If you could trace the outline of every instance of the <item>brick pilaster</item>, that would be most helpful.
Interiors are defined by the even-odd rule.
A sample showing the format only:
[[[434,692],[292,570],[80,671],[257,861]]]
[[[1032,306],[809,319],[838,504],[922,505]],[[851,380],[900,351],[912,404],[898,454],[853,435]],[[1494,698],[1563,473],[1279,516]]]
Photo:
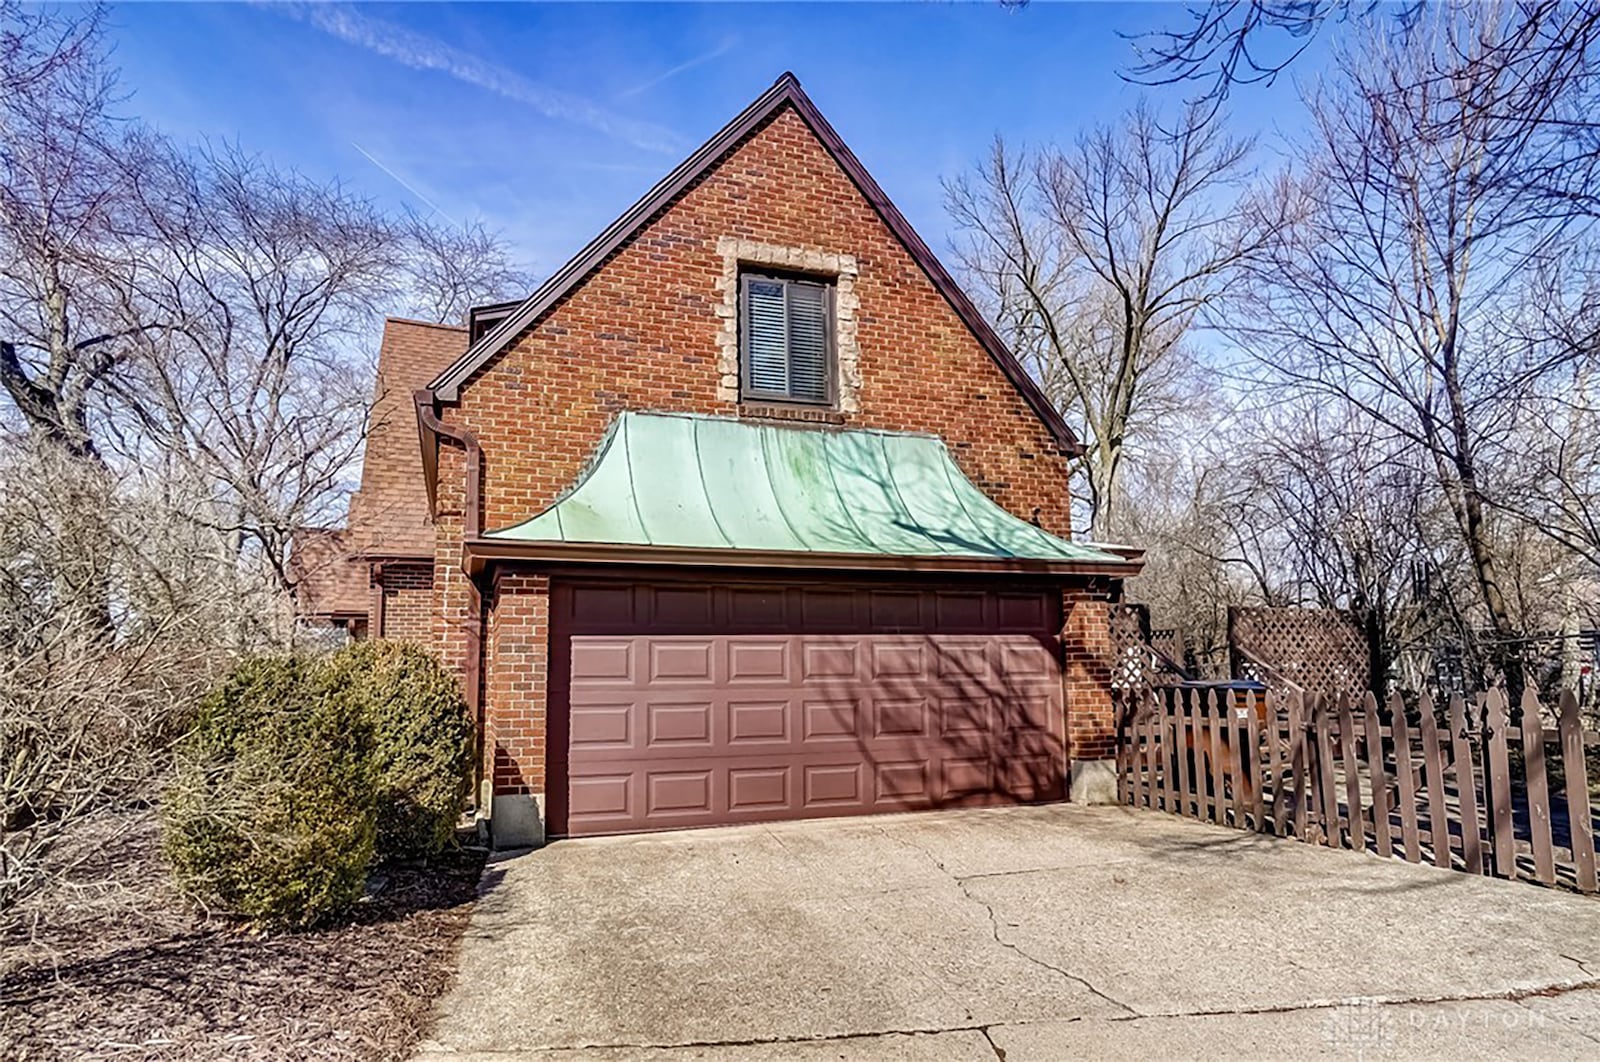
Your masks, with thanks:
[[[1066,689],[1068,755],[1071,760],[1105,760],[1115,757],[1115,720],[1111,679],[1115,655],[1111,627],[1108,593],[1102,586],[1082,586],[1063,589],[1064,682]]]
[[[495,579],[490,603],[488,669],[485,677],[486,747],[495,795],[544,795],[546,779],[546,758],[549,633],[549,578],[539,574],[503,571]]]

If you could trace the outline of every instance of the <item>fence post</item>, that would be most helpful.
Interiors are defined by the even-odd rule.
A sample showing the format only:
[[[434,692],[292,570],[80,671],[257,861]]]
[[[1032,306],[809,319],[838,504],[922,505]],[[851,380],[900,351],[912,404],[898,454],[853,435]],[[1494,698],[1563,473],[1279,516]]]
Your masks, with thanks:
[[[1209,732],[1211,757],[1212,805],[1212,822],[1221,825],[1227,825],[1226,768],[1223,728],[1223,699],[1218,697],[1217,690],[1207,690],[1206,697],[1210,718]]]
[[[1198,801],[1191,802],[1191,789],[1190,766],[1194,742],[1186,705],[1181,690],[1173,689],[1168,694],[1176,729],[1175,751],[1178,758],[1177,762],[1179,794],[1177,812],[1182,815],[1191,815],[1191,805],[1194,809],[1193,815],[1198,818]]]
[[[1276,696],[1269,690],[1265,699],[1267,706],[1266,716],[1268,747],[1268,776],[1272,785],[1273,803],[1272,827],[1274,835],[1285,836],[1289,802],[1284,790],[1283,739],[1278,717],[1278,701],[1287,694]]]
[[[1126,805],[1131,803],[1131,780],[1129,776],[1129,719],[1131,712],[1129,692],[1125,690],[1118,690],[1114,695],[1116,727],[1117,797],[1119,804]]]
[[[1153,698],[1145,697],[1144,701],[1144,735],[1143,758],[1144,765],[1143,776],[1145,780],[1143,790],[1144,806],[1152,810],[1157,810],[1160,806],[1160,792],[1157,774],[1158,760],[1159,726],[1157,705]]]
[[[1233,810],[1233,827],[1240,829],[1246,829],[1249,788],[1245,765],[1246,722],[1242,719],[1238,699],[1230,690],[1226,698],[1228,707],[1227,716],[1228,724],[1227,731],[1229,754],[1228,767],[1232,774],[1231,786]]]
[[[1402,838],[1405,860],[1415,863],[1420,862],[1420,849],[1417,818],[1416,781],[1411,753],[1410,733],[1402,697],[1397,693],[1390,698],[1391,728],[1394,745],[1401,820]]]
[[[1250,795],[1250,803],[1254,829],[1258,832],[1264,831],[1264,801],[1263,792],[1264,780],[1260,762],[1260,728],[1259,709],[1256,692],[1250,691],[1247,696],[1246,738],[1244,746]]]
[[[1347,807],[1348,843],[1353,850],[1362,851],[1366,849],[1365,816],[1360,792],[1359,761],[1357,742],[1351,699],[1347,691],[1342,691],[1338,697],[1338,714],[1341,742],[1339,751],[1344,770]]]
[[[1332,730],[1336,717],[1330,709],[1329,698],[1318,694],[1314,716],[1316,731],[1316,788],[1323,824],[1323,843],[1330,847],[1341,847],[1343,842],[1340,826]]]
[[[1306,798],[1307,764],[1305,702],[1304,693],[1297,692],[1291,696],[1289,723],[1291,748],[1290,752],[1293,796],[1293,822],[1295,834],[1301,840],[1310,840],[1308,833]]]
[[[1534,689],[1526,688],[1522,699],[1521,722],[1520,730],[1528,801],[1528,816],[1536,879],[1550,886],[1555,880],[1552,829],[1545,758],[1545,741],[1539,701]]]
[[[1183,746],[1176,719],[1168,701],[1151,693],[1161,724],[1163,790],[1166,810],[1170,813],[1181,813],[1181,794],[1176,774],[1177,765],[1183,755]]]

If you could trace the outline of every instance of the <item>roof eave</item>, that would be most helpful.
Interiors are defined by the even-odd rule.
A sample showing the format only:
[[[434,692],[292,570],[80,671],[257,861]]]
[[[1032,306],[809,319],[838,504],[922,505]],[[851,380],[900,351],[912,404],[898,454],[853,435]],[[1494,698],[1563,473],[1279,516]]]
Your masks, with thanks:
[[[539,542],[478,538],[463,542],[463,569],[476,576],[497,562],[511,562],[610,566],[633,565],[680,566],[826,572],[884,572],[940,574],[1003,574],[1054,578],[1092,576],[1126,578],[1137,574],[1143,565],[1142,559],[1061,561],[1014,558],[986,558],[949,555],[935,556],[764,550],[601,543]]]

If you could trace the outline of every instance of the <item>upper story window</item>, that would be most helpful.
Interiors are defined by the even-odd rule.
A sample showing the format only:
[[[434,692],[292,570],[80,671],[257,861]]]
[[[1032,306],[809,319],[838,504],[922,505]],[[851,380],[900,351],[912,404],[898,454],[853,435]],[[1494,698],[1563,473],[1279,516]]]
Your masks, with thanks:
[[[746,273],[740,279],[741,347],[741,396],[750,399],[828,405],[835,403],[835,364],[833,282],[820,279]]]

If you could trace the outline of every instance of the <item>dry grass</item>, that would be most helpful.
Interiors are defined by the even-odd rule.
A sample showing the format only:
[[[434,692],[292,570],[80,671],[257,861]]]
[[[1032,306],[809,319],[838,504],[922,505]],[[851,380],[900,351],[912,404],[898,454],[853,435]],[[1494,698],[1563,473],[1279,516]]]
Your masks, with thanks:
[[[60,855],[64,860],[98,849],[65,884],[31,897],[0,938],[0,1057],[22,1059],[403,1058],[425,1032],[433,1003],[453,978],[454,958],[483,865],[481,852],[450,854],[429,869],[399,869],[342,925],[312,932],[263,936],[190,911],[172,889],[159,859],[154,814],[148,809],[98,816],[81,824]]]

